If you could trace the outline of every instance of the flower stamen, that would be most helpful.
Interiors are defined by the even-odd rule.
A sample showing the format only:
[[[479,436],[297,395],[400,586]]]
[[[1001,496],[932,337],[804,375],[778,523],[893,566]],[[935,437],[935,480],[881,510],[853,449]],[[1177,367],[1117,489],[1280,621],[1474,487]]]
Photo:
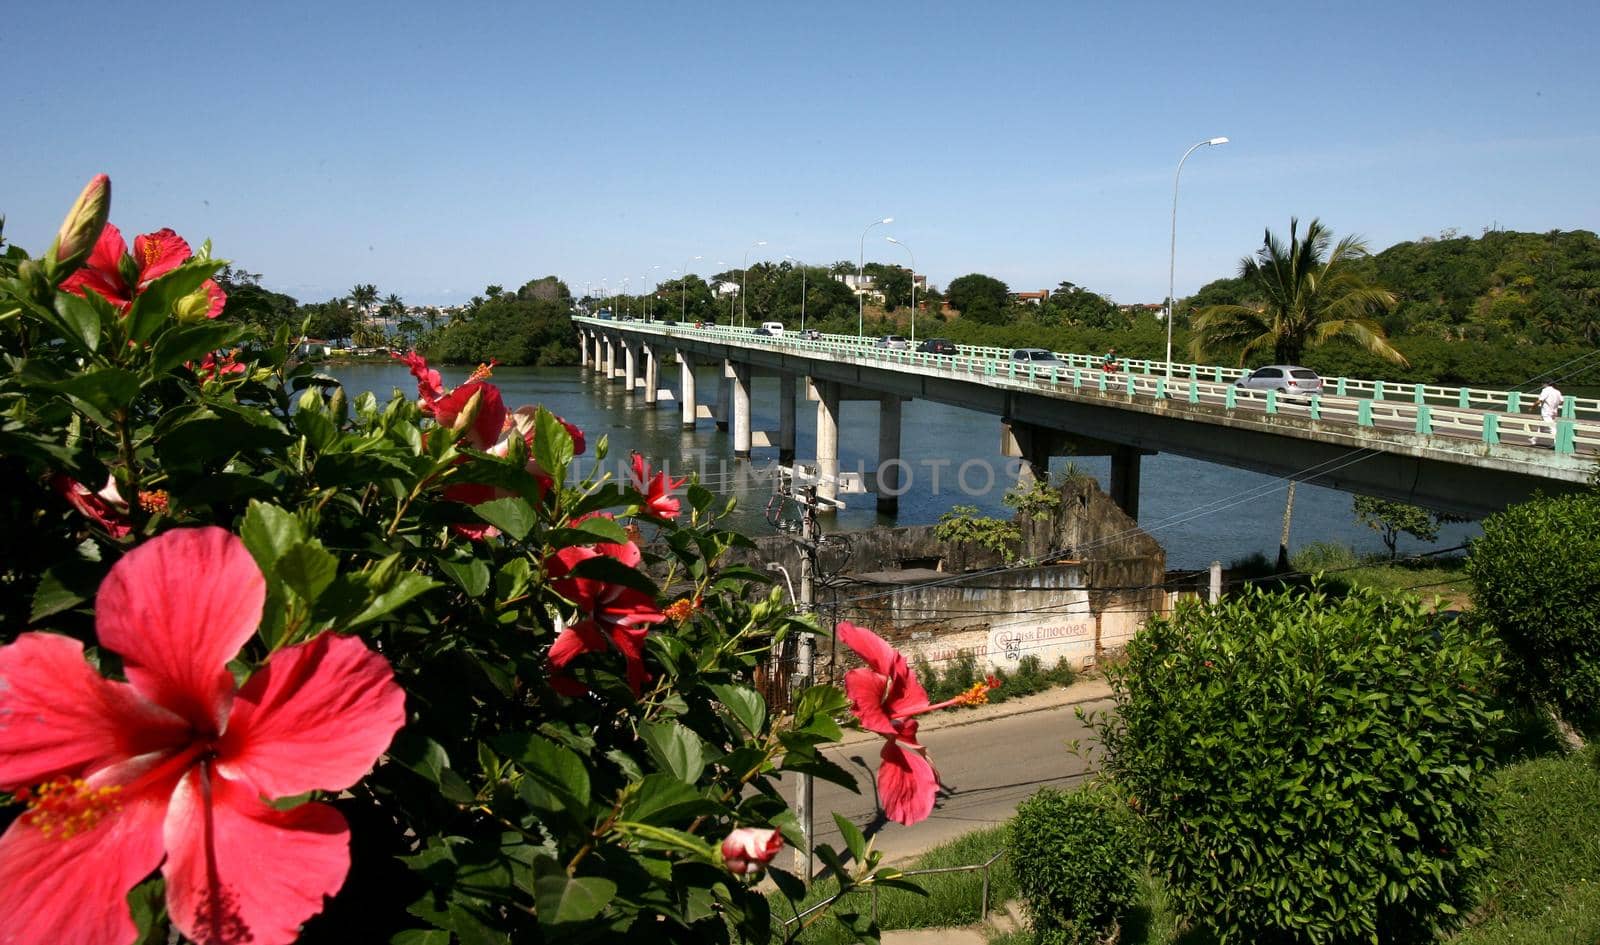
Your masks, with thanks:
[[[21,817],[22,822],[36,828],[47,838],[66,839],[93,828],[106,816],[120,809],[122,787],[118,785],[91,787],[82,779],[70,779],[62,775],[33,789],[20,789],[15,796],[27,805],[28,810]]]

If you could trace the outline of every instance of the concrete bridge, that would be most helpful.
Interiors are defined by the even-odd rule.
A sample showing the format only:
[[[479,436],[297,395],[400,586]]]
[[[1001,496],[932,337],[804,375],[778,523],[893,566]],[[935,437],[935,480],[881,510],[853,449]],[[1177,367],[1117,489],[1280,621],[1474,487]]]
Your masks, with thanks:
[[[795,416],[802,379],[807,399],[816,403],[816,457],[822,497],[835,498],[839,476],[838,421],[841,400],[879,402],[878,508],[892,514],[900,486],[901,404],[919,398],[996,415],[1004,454],[1023,459],[1025,474],[1045,471],[1051,455],[1110,455],[1112,496],[1127,513],[1137,518],[1140,456],[1165,452],[1478,518],[1533,495],[1577,490],[1587,485],[1600,457],[1600,401],[1569,398],[1553,427],[1538,416],[1530,395],[1513,392],[1338,378],[1324,381],[1331,391],[1302,402],[1232,386],[1242,371],[1215,366],[1172,364],[1127,359],[1110,371],[1089,355],[1058,354],[1061,364],[1047,369],[1011,361],[1010,350],[962,346],[955,356],[879,348],[857,336],[766,337],[733,327],[614,321],[575,317],[585,367],[623,384],[649,408],[674,395],[660,386],[663,359],[680,365],[677,399],[684,428],[694,428],[701,413],[693,366],[710,363],[721,368],[712,414],[719,428],[731,430],[735,457],[751,455],[751,377],[770,374],[779,378],[779,459],[786,464],[795,459]]]

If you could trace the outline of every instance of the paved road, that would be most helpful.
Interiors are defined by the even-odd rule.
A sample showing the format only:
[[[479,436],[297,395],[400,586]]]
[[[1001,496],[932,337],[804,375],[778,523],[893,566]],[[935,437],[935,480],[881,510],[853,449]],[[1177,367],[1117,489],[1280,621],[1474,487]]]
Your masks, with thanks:
[[[834,748],[828,755],[858,778],[861,794],[821,781],[816,782],[816,842],[830,844],[842,851],[844,847],[831,812],[841,812],[866,833],[888,862],[903,861],[949,839],[1006,821],[1021,801],[1045,785],[1063,787],[1080,783],[1088,771],[1084,760],[1070,752],[1068,743],[1076,738],[1087,744],[1093,736],[1077,719],[1074,705],[1058,703],[1047,709],[971,723],[924,728],[920,736],[947,789],[928,820],[910,827],[884,821],[879,812],[874,781],[882,739],[858,740]],[[1085,711],[1110,707],[1111,701],[1104,699],[1081,704]],[[960,716],[945,717],[956,722]],[[785,790],[792,797],[792,785]]]

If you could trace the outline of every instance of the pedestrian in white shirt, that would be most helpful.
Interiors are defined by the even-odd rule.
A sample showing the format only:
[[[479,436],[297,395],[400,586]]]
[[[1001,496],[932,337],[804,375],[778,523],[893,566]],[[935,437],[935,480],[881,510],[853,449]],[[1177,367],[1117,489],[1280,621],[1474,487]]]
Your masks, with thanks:
[[[1557,416],[1564,404],[1564,396],[1554,385],[1553,380],[1545,380],[1537,399],[1541,415],[1551,431],[1551,442],[1554,447],[1557,431]]]

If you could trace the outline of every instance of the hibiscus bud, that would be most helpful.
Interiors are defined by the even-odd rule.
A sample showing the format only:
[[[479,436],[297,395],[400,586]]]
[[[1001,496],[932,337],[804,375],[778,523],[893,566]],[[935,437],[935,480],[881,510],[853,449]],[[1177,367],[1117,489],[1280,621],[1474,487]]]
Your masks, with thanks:
[[[111,192],[109,177],[105,174],[98,174],[90,181],[80,194],[61,225],[55,240],[45,258],[46,269],[53,282],[59,282],[77,270],[90,255],[108,218]]]
[[[782,848],[783,840],[780,833],[773,829],[739,828],[732,831],[722,844],[722,852],[726,868],[734,874],[747,875],[761,872]]]
[[[47,306],[52,304],[52,285],[46,274],[45,270],[37,260],[25,259],[18,264],[17,276],[25,294],[34,301]]]
[[[457,438],[464,436],[471,430],[482,404],[483,395],[482,388],[473,392],[467,402],[459,412],[450,430],[452,435]]]
[[[335,388],[329,399],[328,407],[337,425],[342,426],[347,422],[349,416],[347,396],[343,385]]]

